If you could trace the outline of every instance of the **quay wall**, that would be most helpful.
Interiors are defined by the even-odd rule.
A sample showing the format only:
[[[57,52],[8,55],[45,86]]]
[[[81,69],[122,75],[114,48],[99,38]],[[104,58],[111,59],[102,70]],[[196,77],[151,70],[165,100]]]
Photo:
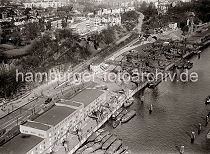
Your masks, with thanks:
[[[100,127],[104,125],[117,110],[122,107],[125,101],[132,97],[139,91],[143,89],[147,86],[148,82],[146,82],[142,84],[135,89],[131,91],[130,90],[130,94],[129,92],[127,96],[126,96],[123,94],[119,96],[116,102],[112,104],[112,109],[114,109],[110,112],[108,114],[97,126],[84,137],[82,139],[75,147],[68,152],[68,154],[72,154],[81,146],[85,143],[89,136],[90,138],[91,134],[98,130]]]

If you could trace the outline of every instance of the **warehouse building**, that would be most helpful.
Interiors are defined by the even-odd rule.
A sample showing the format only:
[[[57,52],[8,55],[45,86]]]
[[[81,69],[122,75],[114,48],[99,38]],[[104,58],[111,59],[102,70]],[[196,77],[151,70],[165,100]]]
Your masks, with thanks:
[[[55,105],[53,108],[41,115],[33,121],[29,121],[26,123],[20,126],[20,130],[21,134],[17,136],[7,143],[0,147],[0,151],[4,153],[17,154],[34,154],[49,153],[53,151],[58,151],[58,148],[62,145],[64,148],[68,147],[69,151],[77,145],[79,141],[78,136],[72,133],[78,128],[82,128],[81,136],[86,134],[91,131],[92,127],[98,124],[88,116],[89,113],[98,108],[102,105],[106,103],[106,98],[107,92],[101,91],[96,89],[88,88],[71,98],[67,95],[57,103]],[[83,129],[84,125],[86,127]],[[64,144],[64,142],[69,144]]]

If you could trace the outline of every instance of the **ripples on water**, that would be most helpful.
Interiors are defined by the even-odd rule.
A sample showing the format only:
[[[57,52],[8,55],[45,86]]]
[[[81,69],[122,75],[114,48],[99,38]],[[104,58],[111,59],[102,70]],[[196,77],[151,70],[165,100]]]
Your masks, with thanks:
[[[197,136],[194,144],[190,144],[190,138],[189,133],[194,130],[197,134],[197,127],[198,123],[202,123],[204,126],[204,118],[210,111],[210,106],[205,106],[204,101],[206,96],[210,95],[210,47],[203,52],[199,61],[196,56],[192,60],[194,63],[194,68],[189,72],[197,72],[199,76],[199,81],[195,83],[190,82],[186,83],[176,82],[164,82],[160,84],[157,88],[153,90],[147,89],[145,92],[145,101],[142,105],[136,96],[136,103],[131,107],[137,111],[137,116],[128,123],[120,126],[112,131],[116,134],[122,138],[126,145],[128,145],[134,154],[149,153],[179,153],[178,149],[181,145],[185,145],[185,153],[195,154],[199,153],[203,154],[204,153],[210,153],[210,141],[206,140],[206,134],[209,129],[210,131],[210,123],[208,128],[202,126],[203,130],[201,135]],[[153,112],[150,116],[148,112],[150,104],[153,104]]]

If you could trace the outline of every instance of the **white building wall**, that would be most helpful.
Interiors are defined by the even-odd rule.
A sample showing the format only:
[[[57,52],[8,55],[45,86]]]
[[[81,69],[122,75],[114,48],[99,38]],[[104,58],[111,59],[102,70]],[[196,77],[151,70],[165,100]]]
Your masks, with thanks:
[[[77,136],[76,136],[66,132],[68,132],[68,130],[74,130],[72,129],[76,127],[75,126],[79,125],[79,127],[86,127],[84,124],[88,124],[87,125],[87,128],[84,129],[90,130],[91,128],[92,127],[97,125],[97,123],[86,115],[95,109],[98,109],[100,106],[105,104],[106,103],[107,93],[105,92],[99,97],[85,108],[79,109],[81,110],[76,110],[75,112],[65,119],[55,126],[55,127],[48,130],[47,137],[40,143],[30,150],[27,154],[37,154],[50,152],[53,148],[54,150],[56,146],[60,146],[62,142],[62,141],[66,140],[66,136],[67,137],[67,141],[72,141],[72,139],[77,139]],[[69,143],[69,148],[74,147],[74,142],[71,143],[73,144]],[[37,130],[33,130],[37,132],[37,133],[42,131]],[[24,126],[21,126],[21,127],[25,129]],[[85,130],[84,133],[86,133]]]
[[[20,132],[24,134],[28,134],[36,136],[42,138],[47,138],[48,136],[47,131],[45,131],[33,128],[22,125],[20,125]]]

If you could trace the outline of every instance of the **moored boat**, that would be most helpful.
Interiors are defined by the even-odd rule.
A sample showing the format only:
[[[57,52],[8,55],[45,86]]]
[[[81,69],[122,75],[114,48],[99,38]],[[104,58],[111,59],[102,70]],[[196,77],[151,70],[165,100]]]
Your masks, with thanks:
[[[106,151],[104,150],[98,149],[100,150],[97,150],[90,154],[105,154]]]
[[[113,134],[109,134],[103,138],[101,142],[103,145],[112,135]]]
[[[123,146],[119,148],[114,154],[120,154],[127,150],[128,150],[128,146]]]
[[[122,153],[120,154],[131,154],[131,151],[129,150],[127,150]]]
[[[208,131],[207,135],[207,139],[210,139],[210,131]]]
[[[94,145],[94,142],[90,142],[88,143],[77,150],[75,154],[80,154],[86,149]]]
[[[210,104],[210,97],[209,95],[206,99],[205,103],[206,105]]]
[[[111,133],[109,131],[105,131],[103,132],[98,136],[97,137],[95,140],[95,142],[101,142],[103,138],[109,134]]]
[[[122,117],[129,112],[127,111],[129,110],[124,109],[117,117],[116,119],[117,121],[121,121]]]
[[[94,145],[84,150],[81,154],[89,154],[101,148],[102,144],[100,143],[95,143]]]
[[[115,120],[117,121],[113,121],[112,124],[113,128],[115,128],[120,125],[121,121],[119,120]]]
[[[184,61],[183,60],[176,63],[177,70],[178,69],[183,69],[184,67]]]
[[[193,67],[193,63],[189,61],[187,61],[186,63],[185,61],[184,68],[185,69],[191,69]]]
[[[112,116],[113,119],[117,119],[116,118],[123,110],[123,108],[119,108]]]
[[[116,150],[117,152],[117,148],[118,150],[121,145],[122,145],[122,141],[119,139],[115,141],[111,144],[111,145],[106,152],[106,154],[113,154]]]
[[[102,146],[102,149],[105,150],[116,140],[117,140],[117,136],[116,135],[112,135]]]
[[[122,122],[123,123],[127,122],[136,115],[136,111],[132,110],[130,111],[122,117],[121,123]]]
[[[92,133],[92,134],[87,140],[87,142],[91,142],[95,140],[104,130],[102,129],[97,130],[96,132]]]

